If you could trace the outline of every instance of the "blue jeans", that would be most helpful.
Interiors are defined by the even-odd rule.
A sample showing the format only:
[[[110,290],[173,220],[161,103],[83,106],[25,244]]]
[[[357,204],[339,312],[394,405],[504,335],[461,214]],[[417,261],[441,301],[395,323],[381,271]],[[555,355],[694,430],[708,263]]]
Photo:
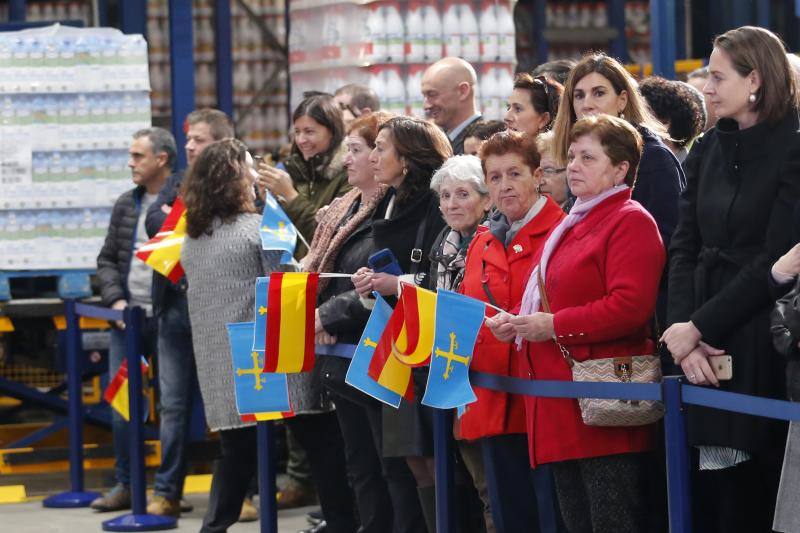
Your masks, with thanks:
[[[112,431],[115,460],[115,473],[116,481],[126,487],[130,486],[130,448],[128,426],[128,422],[112,408]],[[109,384],[113,378],[126,356],[125,349],[125,332],[112,327],[110,336],[109,355]],[[154,355],[154,344],[156,321],[149,317],[145,322],[142,334],[142,346],[146,355]]]
[[[187,467],[187,446],[189,439],[189,430],[190,416],[196,379],[196,372],[187,302],[185,295],[171,301],[161,312],[159,319],[158,346],[158,369],[159,375],[161,464],[155,475],[154,493],[171,500],[181,499]]]

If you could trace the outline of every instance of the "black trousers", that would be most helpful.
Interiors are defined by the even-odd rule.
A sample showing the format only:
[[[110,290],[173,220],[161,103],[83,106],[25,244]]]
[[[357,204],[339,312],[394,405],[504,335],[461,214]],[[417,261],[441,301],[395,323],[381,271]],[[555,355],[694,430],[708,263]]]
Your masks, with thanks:
[[[777,449],[770,452],[752,455],[751,459],[730,468],[719,470],[698,471],[697,464],[698,455],[696,451],[692,475],[691,500],[694,531],[705,533],[771,532],[783,456],[781,450]]]
[[[567,530],[571,533],[636,533],[645,531],[647,519],[646,466],[646,453],[629,453],[565,461],[552,463],[556,489],[562,514]]]
[[[358,400],[333,393],[336,410],[344,442],[348,471],[358,507],[361,525],[360,533],[425,533],[425,524],[416,489],[416,482],[404,459],[395,457],[384,458],[381,453],[382,413],[381,403],[365,396]]]
[[[494,525],[498,533],[523,533],[538,532],[551,533],[559,531],[558,511],[550,474],[546,468],[531,471],[528,453],[527,434],[509,434],[483,438],[479,440],[482,449],[486,481],[491,503],[491,511]]]
[[[348,483],[343,440],[335,411],[326,413],[301,415],[288,419],[287,423],[302,447],[306,450],[311,468],[312,477],[316,488],[323,514],[327,523],[326,533],[354,533],[358,528],[352,491]]]
[[[219,533],[227,531],[227,528],[237,522],[241,511],[241,507],[253,473],[257,471],[257,450],[256,431],[255,427],[249,427],[238,429],[220,431],[220,456],[215,462],[209,499],[209,504],[200,533]]]

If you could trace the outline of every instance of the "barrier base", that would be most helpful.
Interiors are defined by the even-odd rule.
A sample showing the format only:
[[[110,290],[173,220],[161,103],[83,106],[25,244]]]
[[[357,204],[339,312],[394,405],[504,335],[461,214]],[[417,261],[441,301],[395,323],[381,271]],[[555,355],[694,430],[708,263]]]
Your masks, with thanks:
[[[104,531],[127,532],[150,531],[158,531],[162,530],[173,529],[177,527],[177,520],[175,517],[146,514],[127,514],[116,518],[102,522],[102,528]]]
[[[101,494],[96,492],[77,492],[67,491],[49,497],[43,500],[43,506],[50,508],[75,508],[88,507],[92,501],[101,496]]]

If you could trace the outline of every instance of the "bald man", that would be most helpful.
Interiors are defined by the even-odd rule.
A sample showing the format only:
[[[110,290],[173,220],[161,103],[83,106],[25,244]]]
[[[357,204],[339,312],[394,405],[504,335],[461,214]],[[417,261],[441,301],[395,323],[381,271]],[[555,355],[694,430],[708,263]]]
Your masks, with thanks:
[[[423,107],[427,118],[432,120],[446,132],[451,143],[455,155],[464,154],[465,129],[482,115],[476,110],[475,99],[475,89],[477,82],[477,77],[474,69],[468,62],[456,57],[448,57],[435,62],[424,72],[421,83],[421,90],[424,100]]]

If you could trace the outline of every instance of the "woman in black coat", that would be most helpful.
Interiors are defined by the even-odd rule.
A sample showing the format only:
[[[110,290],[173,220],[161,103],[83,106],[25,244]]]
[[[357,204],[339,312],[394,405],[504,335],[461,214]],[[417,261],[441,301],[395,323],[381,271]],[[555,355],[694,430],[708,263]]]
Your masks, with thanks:
[[[769,331],[769,315],[773,302],[768,285],[769,267],[793,244],[791,230],[792,210],[800,195],[800,135],[798,131],[798,89],[780,40],[768,30],[745,26],[717,37],[709,66],[711,74],[704,89],[720,118],[715,128],[696,141],[685,164],[687,187],[681,198],[679,223],[670,248],[668,328],[662,338],[691,383],[698,385],[715,384],[724,390],[783,399],[785,361],[773,349]],[[787,425],[773,420],[691,406],[687,408],[689,441],[697,451],[696,477],[693,492],[697,531],[769,531],[780,469],[780,453]],[[727,352],[733,359],[733,379],[721,382],[716,379],[707,357]]]
[[[379,401],[344,383],[350,361],[341,357],[319,355],[315,369],[336,406],[336,413],[344,442],[347,467],[359,512],[360,530],[365,533],[382,533],[390,530],[399,533],[415,533],[425,528],[417,496],[415,478],[402,458],[382,458],[382,410]],[[347,152],[344,158],[349,184],[354,188],[332,204],[320,217],[309,253],[303,260],[303,269],[307,271],[353,273],[365,264],[375,248],[372,230],[373,216],[382,216],[388,203],[388,186],[376,182],[369,158],[379,125],[392,117],[389,113],[377,112],[359,118],[351,124],[345,142]],[[316,317],[316,339],[318,344],[340,343],[357,344],[371,312],[347,278],[321,278],[319,287]]]
[[[392,304],[399,293],[400,279],[429,289],[431,264],[429,253],[436,238],[445,225],[439,209],[438,197],[430,188],[431,175],[452,155],[451,146],[445,134],[431,122],[406,117],[396,117],[381,125],[371,157],[377,181],[389,185],[391,198],[384,212],[375,214],[372,225],[375,251],[388,248],[396,258],[404,275],[400,277],[385,273],[377,273],[367,268],[360,269],[352,279],[357,291],[364,297],[374,290],[387,297]],[[383,452],[386,457],[404,457],[416,478],[420,501],[429,530],[435,530],[435,509],[432,426],[432,410],[419,404],[427,378],[427,368],[414,368],[413,375],[415,402],[402,401],[399,410],[384,406]]]

